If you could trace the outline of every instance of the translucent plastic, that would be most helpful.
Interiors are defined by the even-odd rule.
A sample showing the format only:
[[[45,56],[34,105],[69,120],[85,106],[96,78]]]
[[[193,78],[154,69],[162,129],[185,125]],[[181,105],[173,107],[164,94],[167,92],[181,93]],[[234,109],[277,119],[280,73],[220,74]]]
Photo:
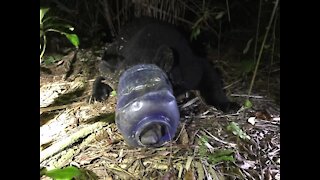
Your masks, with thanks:
[[[173,95],[172,87],[165,73],[158,67],[152,64],[142,64],[131,67],[123,73],[120,78],[118,88],[118,98],[116,112],[116,123],[119,130],[128,144],[132,146],[160,146],[174,137],[179,122],[180,116],[175,97]]]

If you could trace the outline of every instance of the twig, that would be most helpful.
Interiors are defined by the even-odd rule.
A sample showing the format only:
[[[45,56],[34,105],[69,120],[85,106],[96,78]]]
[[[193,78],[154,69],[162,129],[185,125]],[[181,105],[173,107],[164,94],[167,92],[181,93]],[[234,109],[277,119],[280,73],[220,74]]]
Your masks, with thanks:
[[[162,12],[164,14],[168,16],[171,16],[171,14],[160,10],[159,9],[152,6],[150,6],[144,3],[141,3],[142,6],[147,7],[148,7],[153,10],[158,12]],[[192,26],[193,24],[193,23],[189,21],[178,16],[175,16],[173,17],[180,21],[188,24]]]
[[[197,14],[199,13],[192,8],[187,5],[183,0],[179,0],[179,2],[183,4],[185,8],[186,7],[187,8],[192,12],[199,18],[200,16],[200,14]],[[192,3],[196,8],[198,8],[200,12],[201,8],[192,0],[188,2]]]
[[[224,87],[223,88],[223,89],[227,89],[236,84],[240,82],[242,80],[240,79],[238,80],[237,80],[228,85]]]
[[[63,109],[73,107],[78,106],[82,104],[84,104],[87,102],[78,102],[76,103],[64,105],[59,106],[49,107],[40,108],[40,114],[45,113],[43,112],[47,112]]]
[[[68,85],[75,83],[73,82],[63,82],[61,83],[55,83],[45,84],[41,86],[41,88],[46,87],[51,87],[55,86]],[[94,81],[93,79],[92,81]]]
[[[60,157],[58,161],[56,162],[51,163],[49,167],[47,167],[47,170],[58,168],[61,168],[66,165],[67,162],[68,164],[68,160],[69,160],[74,157],[81,152],[81,150],[94,140],[95,140],[96,136],[96,134],[91,134],[81,143],[77,149],[68,149],[66,153]],[[105,129],[102,129],[99,131],[103,130]]]
[[[174,142],[178,141],[178,140],[180,137],[182,133],[185,129],[185,125],[187,124],[183,123],[182,122],[182,127],[178,135],[174,141]]]
[[[226,0],[226,5],[227,7],[228,19],[230,23],[231,21],[230,13],[228,0]]]
[[[221,59],[220,58],[221,44],[221,28],[222,30],[221,24],[221,20],[219,20],[219,26],[218,41],[218,58],[219,62]]]
[[[44,45],[43,43],[43,48],[40,55],[40,65],[42,61],[42,58],[44,54],[46,47],[46,42],[47,44],[46,40],[46,36],[44,33],[43,38]]]
[[[77,57],[78,49],[77,49],[73,52],[72,56],[73,57],[69,59],[69,58],[64,62],[64,68],[66,71],[66,73],[63,78],[65,80],[72,74],[74,70],[73,69],[73,65],[77,59]],[[69,55],[67,56],[69,57]]]
[[[266,124],[280,125],[280,122],[277,122],[276,119],[275,121],[273,117],[273,121],[270,121],[257,119],[254,120],[258,123],[259,122],[268,123]]]
[[[259,33],[260,21],[261,14],[262,0],[260,0],[259,4],[258,17],[257,24],[256,35],[255,39],[254,52],[253,59],[255,63],[256,61],[256,56],[257,46]]]
[[[270,82],[270,75],[272,71],[272,68],[271,68],[274,62],[274,53],[275,49],[276,39],[275,33],[278,16],[276,16],[274,21],[273,28],[272,38],[273,42],[272,41],[271,57],[270,64],[268,72],[267,88],[267,92],[269,92]]]
[[[263,99],[265,97],[261,96],[255,95],[250,95],[242,94],[244,95],[238,94],[231,94],[231,96],[236,97],[246,97],[259,99]]]
[[[198,179],[205,179],[205,173],[204,170],[205,172],[204,168],[205,170],[205,165],[199,162],[200,161],[195,161],[194,164],[194,168],[195,166],[198,175]]]
[[[208,172],[206,168],[205,164],[208,164],[204,162],[206,161],[202,159],[201,161],[202,161],[203,168],[207,179],[210,180],[212,180],[212,178],[210,174]]]
[[[258,67],[260,63],[261,57],[264,47],[267,37],[269,33],[270,28],[272,24],[276,10],[278,6],[279,0],[276,0],[273,11],[272,10],[272,14],[268,25],[267,28],[262,44],[260,48],[259,54],[255,68],[254,72],[250,85],[248,93],[248,95],[250,95],[252,91],[252,89],[255,79],[257,73]]]
[[[199,97],[196,97],[190,100],[181,107],[181,108],[185,108],[193,104],[199,100]]]
[[[107,122],[97,122],[93,124],[84,128],[68,137],[63,139],[44,150],[40,152],[40,163],[46,159],[57,153],[76,142],[81,138],[85,137],[95,131],[99,130],[109,123]]]
[[[118,29],[118,31],[119,33],[121,28],[120,23],[120,17],[119,4],[119,0],[117,0],[116,2],[117,16],[116,14]]]
[[[137,179],[137,177],[135,177],[135,175],[127,171],[116,165],[112,166],[113,165],[108,166],[107,164],[107,168],[115,171],[112,172],[116,171],[124,173],[126,175],[130,176],[132,178]]]
[[[107,23],[110,29],[110,32],[113,37],[115,36],[116,32],[114,26],[112,22],[112,20],[109,8],[108,1],[106,0],[100,0],[100,4],[103,6],[104,12],[104,16]]]
[[[204,131],[214,139],[214,140],[224,144],[228,145],[232,147],[236,147],[237,145],[238,144],[231,143],[221,140],[214,136],[209,132],[207,130],[203,129],[203,131]]]
[[[214,152],[214,148],[209,142],[205,141],[204,144],[209,150],[212,154]],[[202,139],[200,135],[196,134],[196,136],[200,139]]]

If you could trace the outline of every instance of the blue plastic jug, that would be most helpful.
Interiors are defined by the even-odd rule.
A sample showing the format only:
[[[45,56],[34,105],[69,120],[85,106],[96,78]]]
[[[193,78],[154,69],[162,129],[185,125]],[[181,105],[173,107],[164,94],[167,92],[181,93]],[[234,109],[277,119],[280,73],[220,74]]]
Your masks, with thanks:
[[[178,107],[173,92],[171,84],[166,75],[159,67],[153,64],[139,64],[141,65],[136,65],[124,71],[120,77],[117,91],[118,97],[116,111],[116,124],[124,139],[130,146],[139,147],[147,147],[151,146],[155,147],[160,146],[174,138],[179,122],[180,116]]]

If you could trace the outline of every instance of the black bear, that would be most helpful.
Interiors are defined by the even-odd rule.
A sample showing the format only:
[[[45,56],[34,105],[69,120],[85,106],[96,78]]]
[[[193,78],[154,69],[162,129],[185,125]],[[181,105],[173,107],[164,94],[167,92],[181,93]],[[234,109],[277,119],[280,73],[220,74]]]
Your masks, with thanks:
[[[118,80],[122,72],[131,66],[142,63],[155,64],[161,68],[166,72],[173,87],[174,93],[176,96],[188,90],[199,90],[201,95],[207,104],[211,105],[225,112],[235,111],[241,107],[238,104],[229,100],[223,90],[222,80],[218,72],[208,60],[204,58],[196,56],[191,49],[187,40],[173,25],[157,22],[152,22],[144,25],[131,37],[127,40],[121,40],[111,45],[106,51],[99,66],[99,70],[103,78],[100,77],[96,79],[93,89],[93,98],[99,101],[103,100],[110,90],[109,87],[101,85],[103,79],[107,80],[112,89],[116,89]]]

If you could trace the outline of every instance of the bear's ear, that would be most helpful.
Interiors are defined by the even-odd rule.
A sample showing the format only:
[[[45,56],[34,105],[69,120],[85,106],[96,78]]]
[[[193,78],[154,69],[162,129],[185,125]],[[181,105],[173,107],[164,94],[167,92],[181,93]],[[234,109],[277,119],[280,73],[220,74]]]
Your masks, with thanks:
[[[163,45],[158,48],[155,56],[152,61],[152,63],[157,65],[159,67],[165,71],[163,72],[169,73],[171,70],[173,66],[174,62],[174,57],[173,50],[169,47],[165,45]]]

